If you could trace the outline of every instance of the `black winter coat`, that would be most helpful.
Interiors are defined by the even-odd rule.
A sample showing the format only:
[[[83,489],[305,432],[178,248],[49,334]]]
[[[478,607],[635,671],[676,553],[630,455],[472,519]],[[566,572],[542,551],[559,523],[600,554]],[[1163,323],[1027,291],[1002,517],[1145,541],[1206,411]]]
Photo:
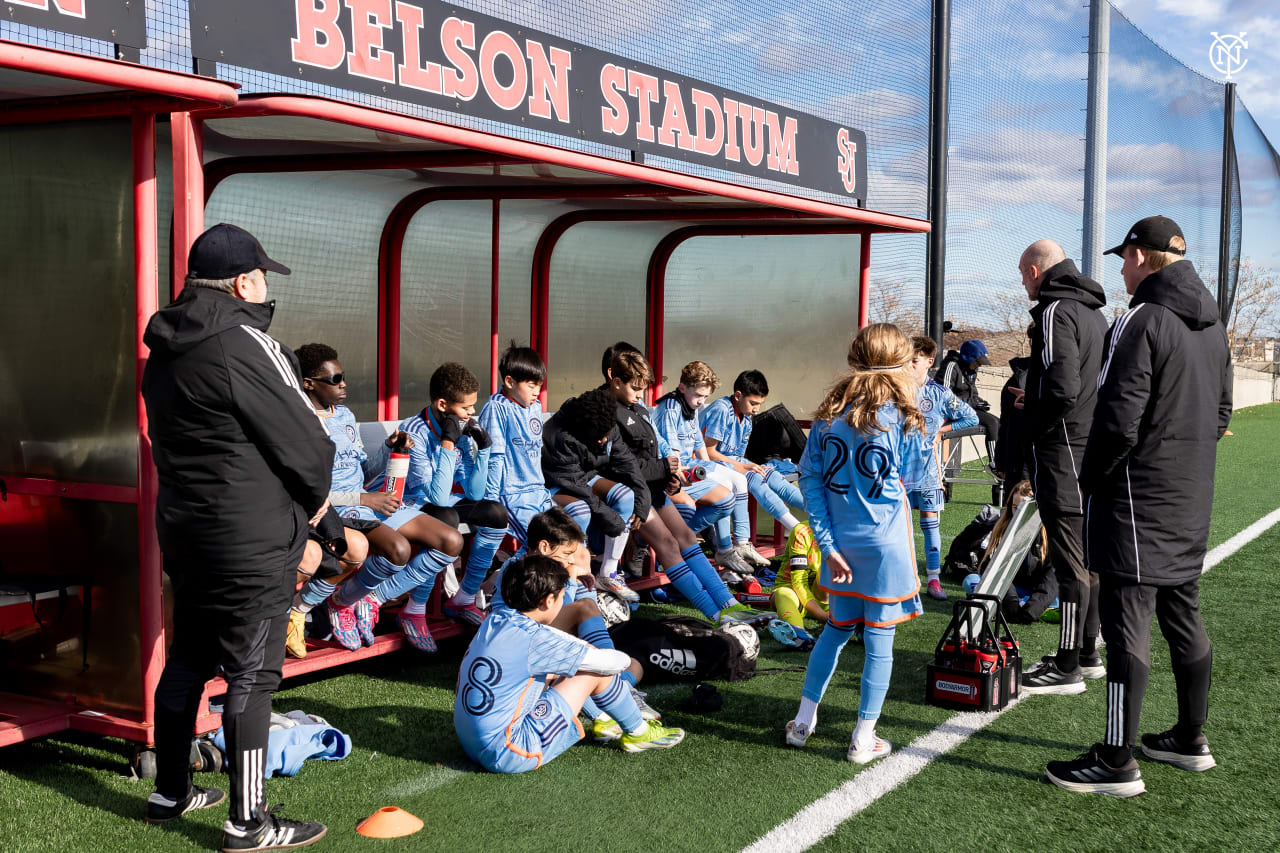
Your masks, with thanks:
[[[1028,469],[1030,456],[1029,440],[1026,427],[1026,410],[1015,407],[1017,396],[1011,389],[1026,390],[1026,379],[1031,361],[1030,357],[1015,357],[1009,361],[1011,376],[1005,383],[1001,391],[997,450],[998,470],[1003,473],[1006,484],[1012,485],[1031,476]]]
[[[990,411],[990,404],[978,394],[976,382],[977,372],[968,369],[956,350],[950,350],[935,370],[934,378],[962,401],[969,405],[977,411]]]
[[[617,424],[620,436],[634,456],[642,476],[649,485],[651,490],[658,484],[665,485],[669,479],[675,479],[664,459],[660,458],[658,440],[654,429],[651,423],[648,409],[641,403],[630,406],[615,400],[617,409]],[[608,384],[601,385],[600,390],[608,390]]]
[[[593,492],[588,482],[594,474],[632,488],[634,495],[634,513],[643,519],[647,518],[651,503],[650,492],[634,456],[615,428],[604,446],[589,447],[565,428],[564,409],[572,409],[572,397],[545,424],[543,433],[542,466],[547,486],[584,501],[590,507],[593,524],[598,523],[607,536],[619,536],[631,519],[624,519]]]
[[[1176,585],[1198,578],[1203,567],[1212,506],[1217,442],[1228,426],[1232,409],[1232,371],[1227,340],[1215,302],[1189,261],[1184,259],[1149,276],[1137,287],[1128,312],[1115,321],[1106,339],[1107,354],[1101,370],[1097,405],[1086,449],[1080,484],[1087,497],[1085,544],[1089,569],[1150,585]]]
[[[175,301],[151,317],[144,338],[151,351],[142,380],[152,454],[158,470],[157,528],[166,572],[171,576],[180,610],[204,612],[232,622],[248,623],[286,612],[307,532],[307,522],[327,500],[335,448],[299,386],[297,358],[267,334],[275,303],[253,304],[207,288],[187,288]]]
[[[1073,261],[1067,259],[1045,271],[1036,305],[1029,311],[1034,322],[1031,332],[1032,349],[1024,406],[1025,420],[1031,451],[1031,467],[1036,498],[1042,509],[1058,515],[1082,515],[1085,507],[1078,480],[1097,396],[1097,377],[1100,368],[1107,322],[1098,310],[1106,303],[1101,285],[1079,272]]]

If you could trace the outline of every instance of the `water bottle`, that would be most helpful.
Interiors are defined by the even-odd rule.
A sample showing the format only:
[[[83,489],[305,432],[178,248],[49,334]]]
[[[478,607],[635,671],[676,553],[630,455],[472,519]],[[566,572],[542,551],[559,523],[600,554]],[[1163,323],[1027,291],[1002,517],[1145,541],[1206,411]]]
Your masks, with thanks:
[[[700,482],[706,479],[707,475],[707,470],[705,466],[701,465],[695,465],[687,470],[687,477],[690,482]]]
[[[384,480],[384,493],[393,494],[398,501],[402,501],[410,462],[410,456],[406,449],[408,436],[404,433],[400,433],[390,449]]]

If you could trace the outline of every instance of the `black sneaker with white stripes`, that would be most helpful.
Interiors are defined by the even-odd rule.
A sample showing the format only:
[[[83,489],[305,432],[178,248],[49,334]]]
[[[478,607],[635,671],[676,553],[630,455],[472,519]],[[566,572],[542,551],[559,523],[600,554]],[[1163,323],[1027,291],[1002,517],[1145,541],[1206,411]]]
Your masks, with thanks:
[[[1202,734],[1194,743],[1186,744],[1178,741],[1174,729],[1157,734],[1142,734],[1141,739],[1141,750],[1149,758],[1193,772],[1204,772],[1216,766],[1216,762],[1212,756],[1207,741]]]
[[[1058,668],[1055,656],[1046,656],[1038,663],[1025,672],[1022,677],[1022,692],[1033,694],[1073,695],[1085,692],[1086,688],[1081,672],[1078,668],[1073,672],[1064,672]]]
[[[1146,791],[1137,762],[1131,757],[1119,767],[1110,767],[1099,755],[1100,744],[1095,744],[1090,751],[1071,761],[1054,761],[1047,764],[1046,773],[1048,781],[1061,788],[1074,792],[1095,793],[1120,798],[1127,798],[1142,794]]]
[[[268,812],[264,820],[256,826],[241,828],[229,820],[225,822],[221,850],[225,853],[248,853],[252,851],[264,851],[297,848],[313,844],[325,836],[327,829],[325,825],[315,822],[291,820],[280,815],[280,806]]]
[[[1100,679],[1106,676],[1106,669],[1105,664],[1100,654],[1096,652],[1091,655],[1086,654],[1082,652],[1080,656],[1080,664],[1082,677],[1085,679]]]
[[[165,797],[158,793],[153,793],[148,797],[145,819],[148,824],[164,823],[175,819],[189,811],[207,808],[218,805],[226,799],[225,791],[193,785],[191,791],[185,799],[176,800]]]

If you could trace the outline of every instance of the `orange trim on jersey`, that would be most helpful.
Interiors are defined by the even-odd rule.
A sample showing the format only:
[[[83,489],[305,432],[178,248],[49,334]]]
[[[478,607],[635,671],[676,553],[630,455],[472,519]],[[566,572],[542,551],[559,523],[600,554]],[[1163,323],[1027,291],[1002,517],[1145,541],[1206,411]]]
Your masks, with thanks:
[[[855,626],[864,620],[860,617],[854,619],[841,621],[833,617],[829,619],[830,623],[839,627],[850,627]]]
[[[573,716],[573,722],[578,731],[580,739],[585,737],[585,731],[580,720],[577,716]]]
[[[846,622],[839,622],[833,619],[832,623],[840,627],[851,626],[855,626],[859,624],[878,628],[889,627],[908,621],[922,615],[922,611],[918,611],[893,620],[882,622],[874,622],[860,617]]]
[[[525,758],[537,759],[536,769],[542,764],[542,752],[529,753],[516,745],[509,738],[515,725],[522,719],[520,712],[523,707],[524,698],[535,679],[530,676],[517,701],[516,710],[504,734],[506,748]]]

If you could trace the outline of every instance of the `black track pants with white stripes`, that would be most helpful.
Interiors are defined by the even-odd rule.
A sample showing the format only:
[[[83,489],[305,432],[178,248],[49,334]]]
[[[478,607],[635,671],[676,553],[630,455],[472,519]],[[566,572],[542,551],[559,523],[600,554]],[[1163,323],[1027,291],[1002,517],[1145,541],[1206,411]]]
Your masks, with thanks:
[[[231,820],[241,824],[257,823],[265,813],[263,763],[268,741],[272,694],[281,680],[288,612],[253,623],[233,625],[182,612],[180,603],[174,619],[174,635],[167,662],[155,692],[155,727],[158,774],[155,791],[172,799],[184,799],[191,786],[190,748],[203,687],[220,669],[228,685],[222,719],[225,730],[230,784],[229,799]]]
[[[1088,571],[1085,565],[1083,545],[1083,515],[1060,514],[1045,505],[1040,512],[1047,536],[1047,555],[1057,577],[1060,608],[1060,636],[1057,660],[1060,669],[1072,670],[1079,666],[1080,651],[1085,645],[1085,639],[1096,637],[1099,631],[1098,576]]]
[[[1150,586],[1117,579],[1104,573],[1101,583],[1100,608],[1103,636],[1106,642],[1108,700],[1105,744],[1112,747],[1133,747],[1138,741],[1140,714],[1150,672],[1150,628],[1153,615],[1158,618],[1161,631],[1169,646],[1171,665],[1175,678],[1178,706],[1178,737],[1185,742],[1199,736],[1207,719],[1212,657],[1212,649],[1200,616],[1198,579],[1175,586]]]

